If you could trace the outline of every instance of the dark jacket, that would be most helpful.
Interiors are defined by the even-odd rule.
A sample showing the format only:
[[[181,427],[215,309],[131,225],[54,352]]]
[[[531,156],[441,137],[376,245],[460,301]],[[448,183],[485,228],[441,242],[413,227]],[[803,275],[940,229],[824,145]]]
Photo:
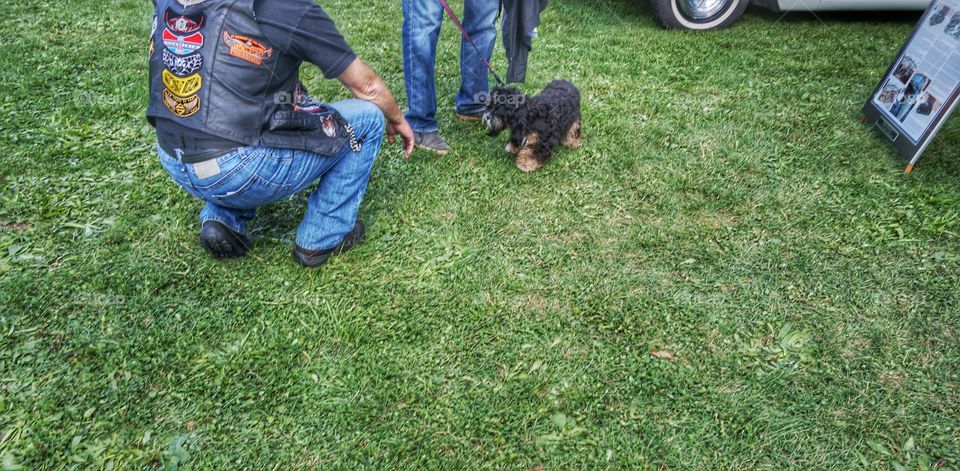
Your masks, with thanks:
[[[330,156],[337,154],[348,140],[345,121],[334,109],[300,106],[309,98],[299,79],[300,60],[277,51],[272,45],[265,43],[254,13],[253,0],[209,0],[198,2],[171,0],[154,0],[156,14],[151,42],[150,73],[150,100],[146,116],[153,125],[158,118],[173,120],[181,126],[222,139],[250,146],[256,145],[302,150]],[[183,3],[196,5],[184,7]]]
[[[532,48],[532,32],[540,25],[540,14],[547,6],[548,0],[503,0],[504,18],[502,25],[502,37],[509,64],[506,81],[510,83],[521,83],[525,82],[528,55]]]

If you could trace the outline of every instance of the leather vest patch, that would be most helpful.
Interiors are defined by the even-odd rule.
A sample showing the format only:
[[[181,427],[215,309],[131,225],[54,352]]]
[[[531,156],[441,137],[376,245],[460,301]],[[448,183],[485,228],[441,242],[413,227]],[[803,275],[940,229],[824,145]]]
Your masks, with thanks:
[[[199,74],[195,74],[182,78],[176,76],[168,70],[162,70],[162,80],[167,89],[175,95],[181,97],[188,97],[195,94],[201,89],[203,81]]]
[[[257,41],[244,36],[231,34],[224,30],[223,35],[223,42],[230,48],[229,53],[232,56],[259,66],[273,55],[273,49],[268,47]]]
[[[162,93],[163,97],[162,101],[168,110],[175,115],[182,118],[190,117],[198,112],[200,108],[200,98],[196,95],[186,98],[176,97],[170,90],[164,89]]]
[[[204,45],[204,38],[203,34],[198,32],[187,36],[179,36],[173,33],[169,29],[164,29],[162,36],[164,44],[170,52],[182,56],[194,53]]]
[[[164,21],[168,29],[179,34],[190,34],[196,32],[202,28],[206,18],[202,14],[192,15],[178,15],[169,8],[165,13]]]
[[[158,27],[158,19],[156,15],[154,15],[152,23],[152,27],[150,35],[149,50],[149,54],[151,58],[155,54],[155,37]]]
[[[182,57],[177,56],[167,50],[163,50],[163,55],[162,59],[164,67],[175,75],[183,77],[199,72],[202,68],[203,64],[203,57],[199,52],[188,56]]]

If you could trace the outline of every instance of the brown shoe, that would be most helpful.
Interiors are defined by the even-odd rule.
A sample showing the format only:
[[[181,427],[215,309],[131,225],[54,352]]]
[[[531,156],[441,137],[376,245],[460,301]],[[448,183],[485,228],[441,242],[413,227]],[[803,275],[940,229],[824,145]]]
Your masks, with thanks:
[[[414,133],[415,139],[415,146],[420,149],[431,151],[441,156],[448,154],[450,150],[450,148],[440,135],[438,131],[427,133]]]
[[[476,122],[482,120],[483,113],[475,114],[468,114],[456,112],[455,116],[458,120],[466,122]]]

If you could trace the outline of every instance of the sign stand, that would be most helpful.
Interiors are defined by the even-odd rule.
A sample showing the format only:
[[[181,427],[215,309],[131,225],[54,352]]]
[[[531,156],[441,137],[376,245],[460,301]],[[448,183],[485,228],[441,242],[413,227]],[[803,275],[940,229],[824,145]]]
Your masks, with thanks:
[[[896,149],[909,160],[904,173],[909,174],[923,153],[957,106],[960,95],[960,0],[934,0],[898,54],[896,59],[862,110],[864,121],[871,124],[891,141]]]

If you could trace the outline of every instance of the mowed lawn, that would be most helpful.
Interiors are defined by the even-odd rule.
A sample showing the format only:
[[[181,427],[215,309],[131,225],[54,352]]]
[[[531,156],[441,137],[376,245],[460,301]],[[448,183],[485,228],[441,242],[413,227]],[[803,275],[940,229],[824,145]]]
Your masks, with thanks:
[[[408,162],[391,146],[379,157],[361,216],[370,229],[365,244],[316,271],[302,270],[289,258],[293,234],[305,205],[304,196],[263,209],[254,226],[254,251],[243,261],[211,261],[196,243],[199,205],[170,181],[154,156],[154,137],[144,119],[149,1],[9,0],[0,4],[0,396],[0,466],[4,469],[237,469],[392,468],[465,469],[789,468],[956,469],[960,463],[960,128],[952,122],[909,178],[888,143],[857,121],[859,110],[918,18],[917,14],[780,15],[753,9],[729,31],[690,35],[656,29],[644,0],[555,0],[544,17],[525,90],[533,91],[560,76],[578,83],[584,95],[585,147],[559,153],[539,174],[521,175],[503,153],[503,142],[451,117],[460,40],[448,22],[442,36],[438,75],[444,131],[454,150],[445,159],[418,153]],[[359,54],[379,71],[403,101],[399,1],[321,0]],[[304,75],[315,94],[334,102],[348,94],[308,66]],[[506,70],[500,46],[495,65]]]

